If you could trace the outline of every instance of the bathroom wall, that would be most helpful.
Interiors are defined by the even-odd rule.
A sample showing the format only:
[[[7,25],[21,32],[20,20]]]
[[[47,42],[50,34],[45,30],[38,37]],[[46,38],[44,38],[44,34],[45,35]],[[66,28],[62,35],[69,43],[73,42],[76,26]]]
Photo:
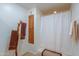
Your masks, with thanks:
[[[10,38],[11,32],[14,28],[15,31],[17,28],[17,26],[18,20],[22,20],[26,22],[27,20],[27,14],[26,10],[16,4],[0,4],[0,55],[9,55],[7,54],[12,55],[8,53],[10,52],[8,50]],[[12,52],[12,54],[13,54],[13,53]]]
[[[0,4],[0,9],[1,7],[0,12],[0,28],[1,26],[0,31],[0,55],[15,55],[15,51],[14,50],[10,51],[8,50],[10,39],[11,32],[14,28],[15,31],[17,28],[17,24],[19,20],[25,21],[27,24],[27,25],[26,29],[27,27],[26,32],[26,38],[23,40],[19,40],[18,45],[18,55],[22,55],[27,52],[29,51],[32,52],[36,52],[37,51],[39,46],[38,43],[39,38],[40,26],[40,16],[39,12],[40,14],[39,10],[38,10],[35,8],[29,9],[31,10],[26,10],[25,8],[21,7],[17,4]],[[28,30],[28,16],[30,15],[34,15],[34,44],[32,44],[28,43],[28,33],[29,35]]]
[[[75,20],[73,19],[77,20],[78,24],[79,22],[79,3],[72,3],[71,7],[72,15],[72,20]],[[79,56],[79,40],[75,43],[73,43],[73,55],[75,55]]]
[[[78,54],[79,48],[79,41],[75,42],[74,42],[73,38],[72,40],[70,34],[69,36],[70,29],[70,25],[72,20],[75,19],[78,21],[78,24],[79,22],[78,18],[79,20],[79,12],[78,14],[79,10],[79,4],[78,3],[74,3],[72,4],[71,5],[71,9],[70,9],[67,11],[55,14],[48,15],[46,16],[41,16],[43,17],[39,16],[41,17],[40,21],[42,21],[38,23],[40,23],[40,28],[39,26],[40,30],[40,34],[39,32],[40,36],[38,39],[38,51],[45,49],[45,48],[50,49],[50,50],[59,52],[66,56],[79,56],[79,52]]]
[[[37,52],[38,48],[39,50],[39,45],[40,33],[39,35],[40,31],[40,13],[38,9],[37,8],[33,8],[29,10],[28,13],[28,17],[30,15],[34,15],[34,44],[28,43],[28,41],[27,41],[28,45],[27,43],[28,47],[28,51],[30,52],[34,52],[33,53]],[[27,34],[27,38],[28,40],[28,34],[30,33],[28,33]],[[27,27],[28,27],[28,23],[27,22]],[[27,28],[27,33],[28,31],[28,30]]]
[[[38,51],[39,50],[44,49],[42,48],[47,48],[54,51],[60,52],[64,55],[79,55],[78,50],[79,52],[79,42],[75,44],[74,45],[73,41],[69,35],[70,24],[72,20],[72,19],[76,18],[78,21],[79,23],[79,16],[78,12],[79,8],[78,9],[79,5],[79,4],[75,3],[77,4],[73,4],[71,5],[71,9],[72,10],[61,13],[53,14],[46,16],[42,16],[41,18],[41,15],[38,9],[37,8],[33,8],[27,11],[27,10],[23,8],[16,4],[0,4],[0,9],[1,7],[0,12],[0,55],[14,55],[14,51],[8,51],[8,49],[10,38],[11,30],[14,29],[15,31],[17,26],[18,20],[22,20],[26,22],[27,23],[26,36],[25,40],[19,40],[18,51],[18,55],[22,55],[27,52],[30,51],[30,52],[34,52],[34,53]],[[29,44],[28,41],[28,16],[30,15],[34,15],[34,39],[35,37],[34,42],[35,42],[33,46],[33,44]]]

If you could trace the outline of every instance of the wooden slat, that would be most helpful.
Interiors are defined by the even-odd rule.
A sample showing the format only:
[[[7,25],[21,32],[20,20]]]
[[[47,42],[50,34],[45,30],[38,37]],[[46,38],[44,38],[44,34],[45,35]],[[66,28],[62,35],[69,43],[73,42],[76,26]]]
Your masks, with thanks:
[[[18,23],[18,25],[17,30],[20,37],[20,39],[25,39],[26,33],[26,25],[28,25],[24,22],[20,21],[20,23]],[[20,34],[19,32],[20,30]],[[21,27],[21,28],[20,29],[20,27]]]
[[[21,39],[25,39],[26,31],[26,23],[21,22]]]
[[[29,37],[29,43],[35,44],[34,43],[34,16],[32,14],[30,17],[29,15],[28,25]]]
[[[9,50],[16,50],[17,49],[18,41],[18,32],[13,30],[12,29],[11,36],[9,47]]]

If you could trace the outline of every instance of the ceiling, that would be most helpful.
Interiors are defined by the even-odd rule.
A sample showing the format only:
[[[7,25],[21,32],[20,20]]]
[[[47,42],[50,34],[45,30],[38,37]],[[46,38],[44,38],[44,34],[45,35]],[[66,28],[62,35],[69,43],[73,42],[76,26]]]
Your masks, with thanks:
[[[50,8],[61,6],[67,4],[65,3],[19,3],[17,4],[23,7],[27,10],[28,10],[35,7],[40,9],[42,11],[46,10]]]
[[[46,10],[53,8],[59,7],[65,5],[69,5],[66,3],[19,3],[17,4],[23,7],[27,10],[28,10],[35,7],[37,8],[42,12],[46,12]]]

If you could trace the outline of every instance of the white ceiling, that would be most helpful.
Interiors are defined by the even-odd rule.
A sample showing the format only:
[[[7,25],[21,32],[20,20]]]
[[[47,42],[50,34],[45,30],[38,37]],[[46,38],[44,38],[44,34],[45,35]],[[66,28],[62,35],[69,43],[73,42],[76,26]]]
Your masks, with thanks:
[[[67,3],[19,3],[17,4],[23,7],[27,10],[28,10],[35,7],[38,8],[39,8],[39,10],[43,12],[44,11],[51,8],[62,6],[66,4]]]

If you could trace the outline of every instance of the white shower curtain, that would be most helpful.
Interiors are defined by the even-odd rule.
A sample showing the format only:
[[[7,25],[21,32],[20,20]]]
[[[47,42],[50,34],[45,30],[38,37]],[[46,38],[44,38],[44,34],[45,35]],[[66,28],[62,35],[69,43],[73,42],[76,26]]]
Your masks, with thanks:
[[[69,30],[71,19],[71,12],[69,11],[67,11],[65,12],[54,14],[53,14],[46,16],[42,16],[41,19],[41,25],[40,36],[40,40],[41,44],[39,45],[43,48],[46,48],[54,51],[66,53],[64,52],[68,53],[66,52],[71,52],[71,42],[69,36]]]

